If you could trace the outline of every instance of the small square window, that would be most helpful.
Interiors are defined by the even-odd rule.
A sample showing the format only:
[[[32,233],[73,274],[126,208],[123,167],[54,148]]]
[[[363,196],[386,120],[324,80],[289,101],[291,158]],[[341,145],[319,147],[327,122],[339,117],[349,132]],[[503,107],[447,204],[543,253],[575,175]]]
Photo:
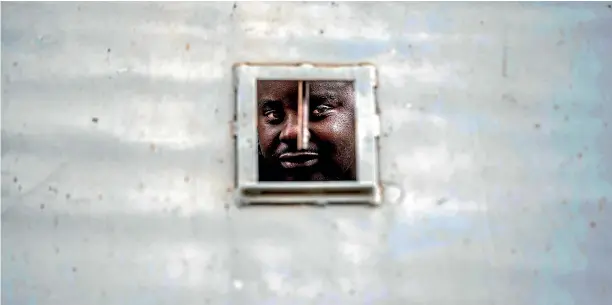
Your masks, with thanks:
[[[380,204],[381,200],[378,166],[378,150],[379,122],[375,98],[376,71],[374,66],[364,64],[339,66],[304,64],[282,65],[237,64],[234,68],[236,79],[236,116],[234,128],[236,139],[236,195],[239,204],[304,204],[359,203]]]

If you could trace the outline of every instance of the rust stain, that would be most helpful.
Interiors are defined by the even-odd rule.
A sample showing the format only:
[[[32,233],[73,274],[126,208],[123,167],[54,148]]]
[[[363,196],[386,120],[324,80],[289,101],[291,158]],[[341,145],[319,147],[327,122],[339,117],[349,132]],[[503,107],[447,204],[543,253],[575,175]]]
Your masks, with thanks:
[[[506,78],[507,76],[508,78],[507,70],[508,52],[508,46],[504,46],[502,50],[502,77]]]
[[[185,50],[188,51],[190,50],[190,45],[188,42],[185,46]]]

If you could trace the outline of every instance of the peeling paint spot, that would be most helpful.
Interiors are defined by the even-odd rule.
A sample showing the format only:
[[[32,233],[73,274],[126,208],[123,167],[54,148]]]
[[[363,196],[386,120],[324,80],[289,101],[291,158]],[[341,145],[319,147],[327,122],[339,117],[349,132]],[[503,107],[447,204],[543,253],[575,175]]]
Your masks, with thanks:
[[[502,50],[502,77],[506,78],[508,76],[507,71],[508,52],[508,46],[504,46]]]
[[[502,97],[502,101],[511,103],[516,104],[517,102],[517,101],[513,95],[509,93],[503,93],[501,99]]]

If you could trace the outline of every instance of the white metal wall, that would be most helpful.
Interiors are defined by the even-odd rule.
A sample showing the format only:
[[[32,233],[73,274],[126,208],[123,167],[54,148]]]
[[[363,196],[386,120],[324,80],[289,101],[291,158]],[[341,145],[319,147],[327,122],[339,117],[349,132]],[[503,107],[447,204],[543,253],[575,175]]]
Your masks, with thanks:
[[[612,19],[610,3],[249,3],[47,3],[2,3],[2,305],[156,304],[474,304],[525,305],[612,304]],[[303,61],[343,63],[371,61],[379,70],[378,102],[382,111],[381,168],[388,202],[381,207],[263,207],[239,209],[230,203],[233,178],[233,147],[228,124],[233,115],[232,64],[241,61]]]

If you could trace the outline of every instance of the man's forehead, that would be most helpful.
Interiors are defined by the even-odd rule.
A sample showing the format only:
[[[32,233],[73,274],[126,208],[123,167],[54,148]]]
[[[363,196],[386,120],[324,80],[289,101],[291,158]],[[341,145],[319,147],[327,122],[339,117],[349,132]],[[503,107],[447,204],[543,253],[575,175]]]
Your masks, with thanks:
[[[258,89],[258,95],[262,97],[270,95],[286,94],[289,93],[297,92],[298,85],[298,81],[284,80],[259,80],[257,85]],[[341,90],[352,89],[352,81],[328,81],[323,80],[319,81],[308,81],[311,93],[315,93],[319,91],[337,91]]]

